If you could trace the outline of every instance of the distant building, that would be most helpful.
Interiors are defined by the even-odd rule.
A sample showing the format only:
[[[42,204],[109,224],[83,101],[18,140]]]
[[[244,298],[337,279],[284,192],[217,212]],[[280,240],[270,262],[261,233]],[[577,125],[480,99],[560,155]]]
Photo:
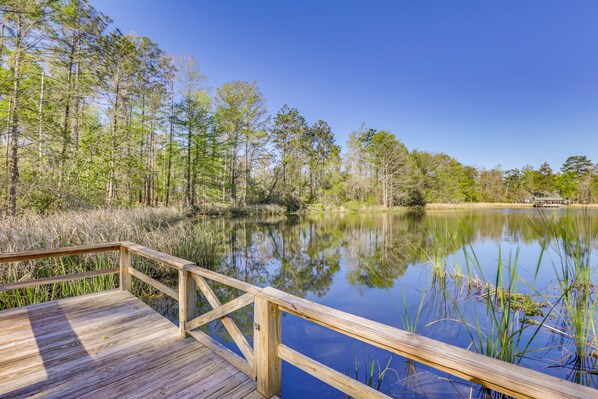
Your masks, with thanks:
[[[564,199],[559,196],[544,196],[540,197],[536,196],[533,201],[533,207],[555,208],[559,208],[563,205],[568,205],[569,201]]]

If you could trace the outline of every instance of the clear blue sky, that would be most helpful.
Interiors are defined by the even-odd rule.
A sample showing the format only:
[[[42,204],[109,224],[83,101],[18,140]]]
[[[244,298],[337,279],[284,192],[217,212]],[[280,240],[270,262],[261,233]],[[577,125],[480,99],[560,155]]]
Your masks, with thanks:
[[[344,145],[348,134],[364,122],[368,127],[390,130],[410,148],[446,153],[469,165],[493,167],[500,163],[504,169],[531,164],[537,167],[546,160],[557,170],[568,155],[585,155],[598,163],[598,1],[304,1],[292,1],[91,0],[93,6],[113,18],[120,30],[148,36],[173,55],[194,54],[212,89],[230,80],[256,81],[267,99],[269,110],[274,114],[285,103],[298,108],[310,123],[322,118],[332,126],[339,144]]]

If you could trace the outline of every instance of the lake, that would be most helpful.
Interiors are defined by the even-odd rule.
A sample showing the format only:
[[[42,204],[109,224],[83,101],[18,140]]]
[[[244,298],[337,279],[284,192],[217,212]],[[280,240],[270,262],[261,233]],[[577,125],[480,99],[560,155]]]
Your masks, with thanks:
[[[193,221],[196,228],[209,229],[218,243],[219,260],[215,267],[217,271],[260,286],[272,286],[309,300],[465,348],[478,351],[586,385],[597,388],[594,318],[596,311],[596,251],[598,244],[598,212],[574,209],[542,210],[489,210],[413,213],[337,214],[233,219],[204,218]],[[478,394],[478,387],[424,366],[400,358],[291,315],[283,315],[283,343],[341,372],[377,387],[391,396],[414,398],[439,397],[455,398]],[[342,398],[343,394],[287,364],[283,364],[283,395],[284,399],[313,397]],[[252,315],[250,310],[235,312],[233,317],[250,340],[252,330]],[[204,329],[239,354],[218,321]],[[215,286],[223,302],[239,294],[226,288]],[[506,332],[512,338],[508,343],[500,339]]]

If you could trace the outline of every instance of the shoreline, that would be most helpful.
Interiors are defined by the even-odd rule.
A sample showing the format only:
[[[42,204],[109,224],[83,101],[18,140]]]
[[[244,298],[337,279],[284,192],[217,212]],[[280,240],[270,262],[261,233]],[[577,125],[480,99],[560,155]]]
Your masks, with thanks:
[[[452,210],[497,209],[552,209],[550,208],[534,208],[532,204],[528,203],[457,203],[453,204],[443,203],[430,203],[425,206],[425,210]],[[551,208],[554,209],[598,209],[598,204],[572,204],[570,205],[565,205],[559,208]]]

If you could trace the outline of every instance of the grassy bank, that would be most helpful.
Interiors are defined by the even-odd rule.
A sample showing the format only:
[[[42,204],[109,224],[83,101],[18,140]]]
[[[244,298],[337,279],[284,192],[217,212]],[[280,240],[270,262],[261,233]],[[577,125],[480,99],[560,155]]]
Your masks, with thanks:
[[[534,209],[532,204],[528,203],[481,203],[432,203],[426,204],[425,210],[469,210],[492,209]],[[564,209],[570,208],[581,209],[598,209],[598,204],[573,204],[571,205],[563,206]]]
[[[532,204],[518,203],[483,203],[432,203],[426,204],[426,210],[468,210],[491,209],[531,209],[533,208]]]
[[[308,205],[304,212],[307,213],[370,213],[393,212],[422,211],[420,210],[431,211],[471,210],[496,209],[535,209],[531,203],[487,203],[483,202],[471,203],[430,203],[425,205],[425,207],[407,207],[401,206],[388,208],[382,206],[356,202],[352,202],[339,206],[334,205],[314,204]],[[598,209],[598,204],[571,204],[573,205],[563,206],[563,209],[573,208],[574,209]]]

